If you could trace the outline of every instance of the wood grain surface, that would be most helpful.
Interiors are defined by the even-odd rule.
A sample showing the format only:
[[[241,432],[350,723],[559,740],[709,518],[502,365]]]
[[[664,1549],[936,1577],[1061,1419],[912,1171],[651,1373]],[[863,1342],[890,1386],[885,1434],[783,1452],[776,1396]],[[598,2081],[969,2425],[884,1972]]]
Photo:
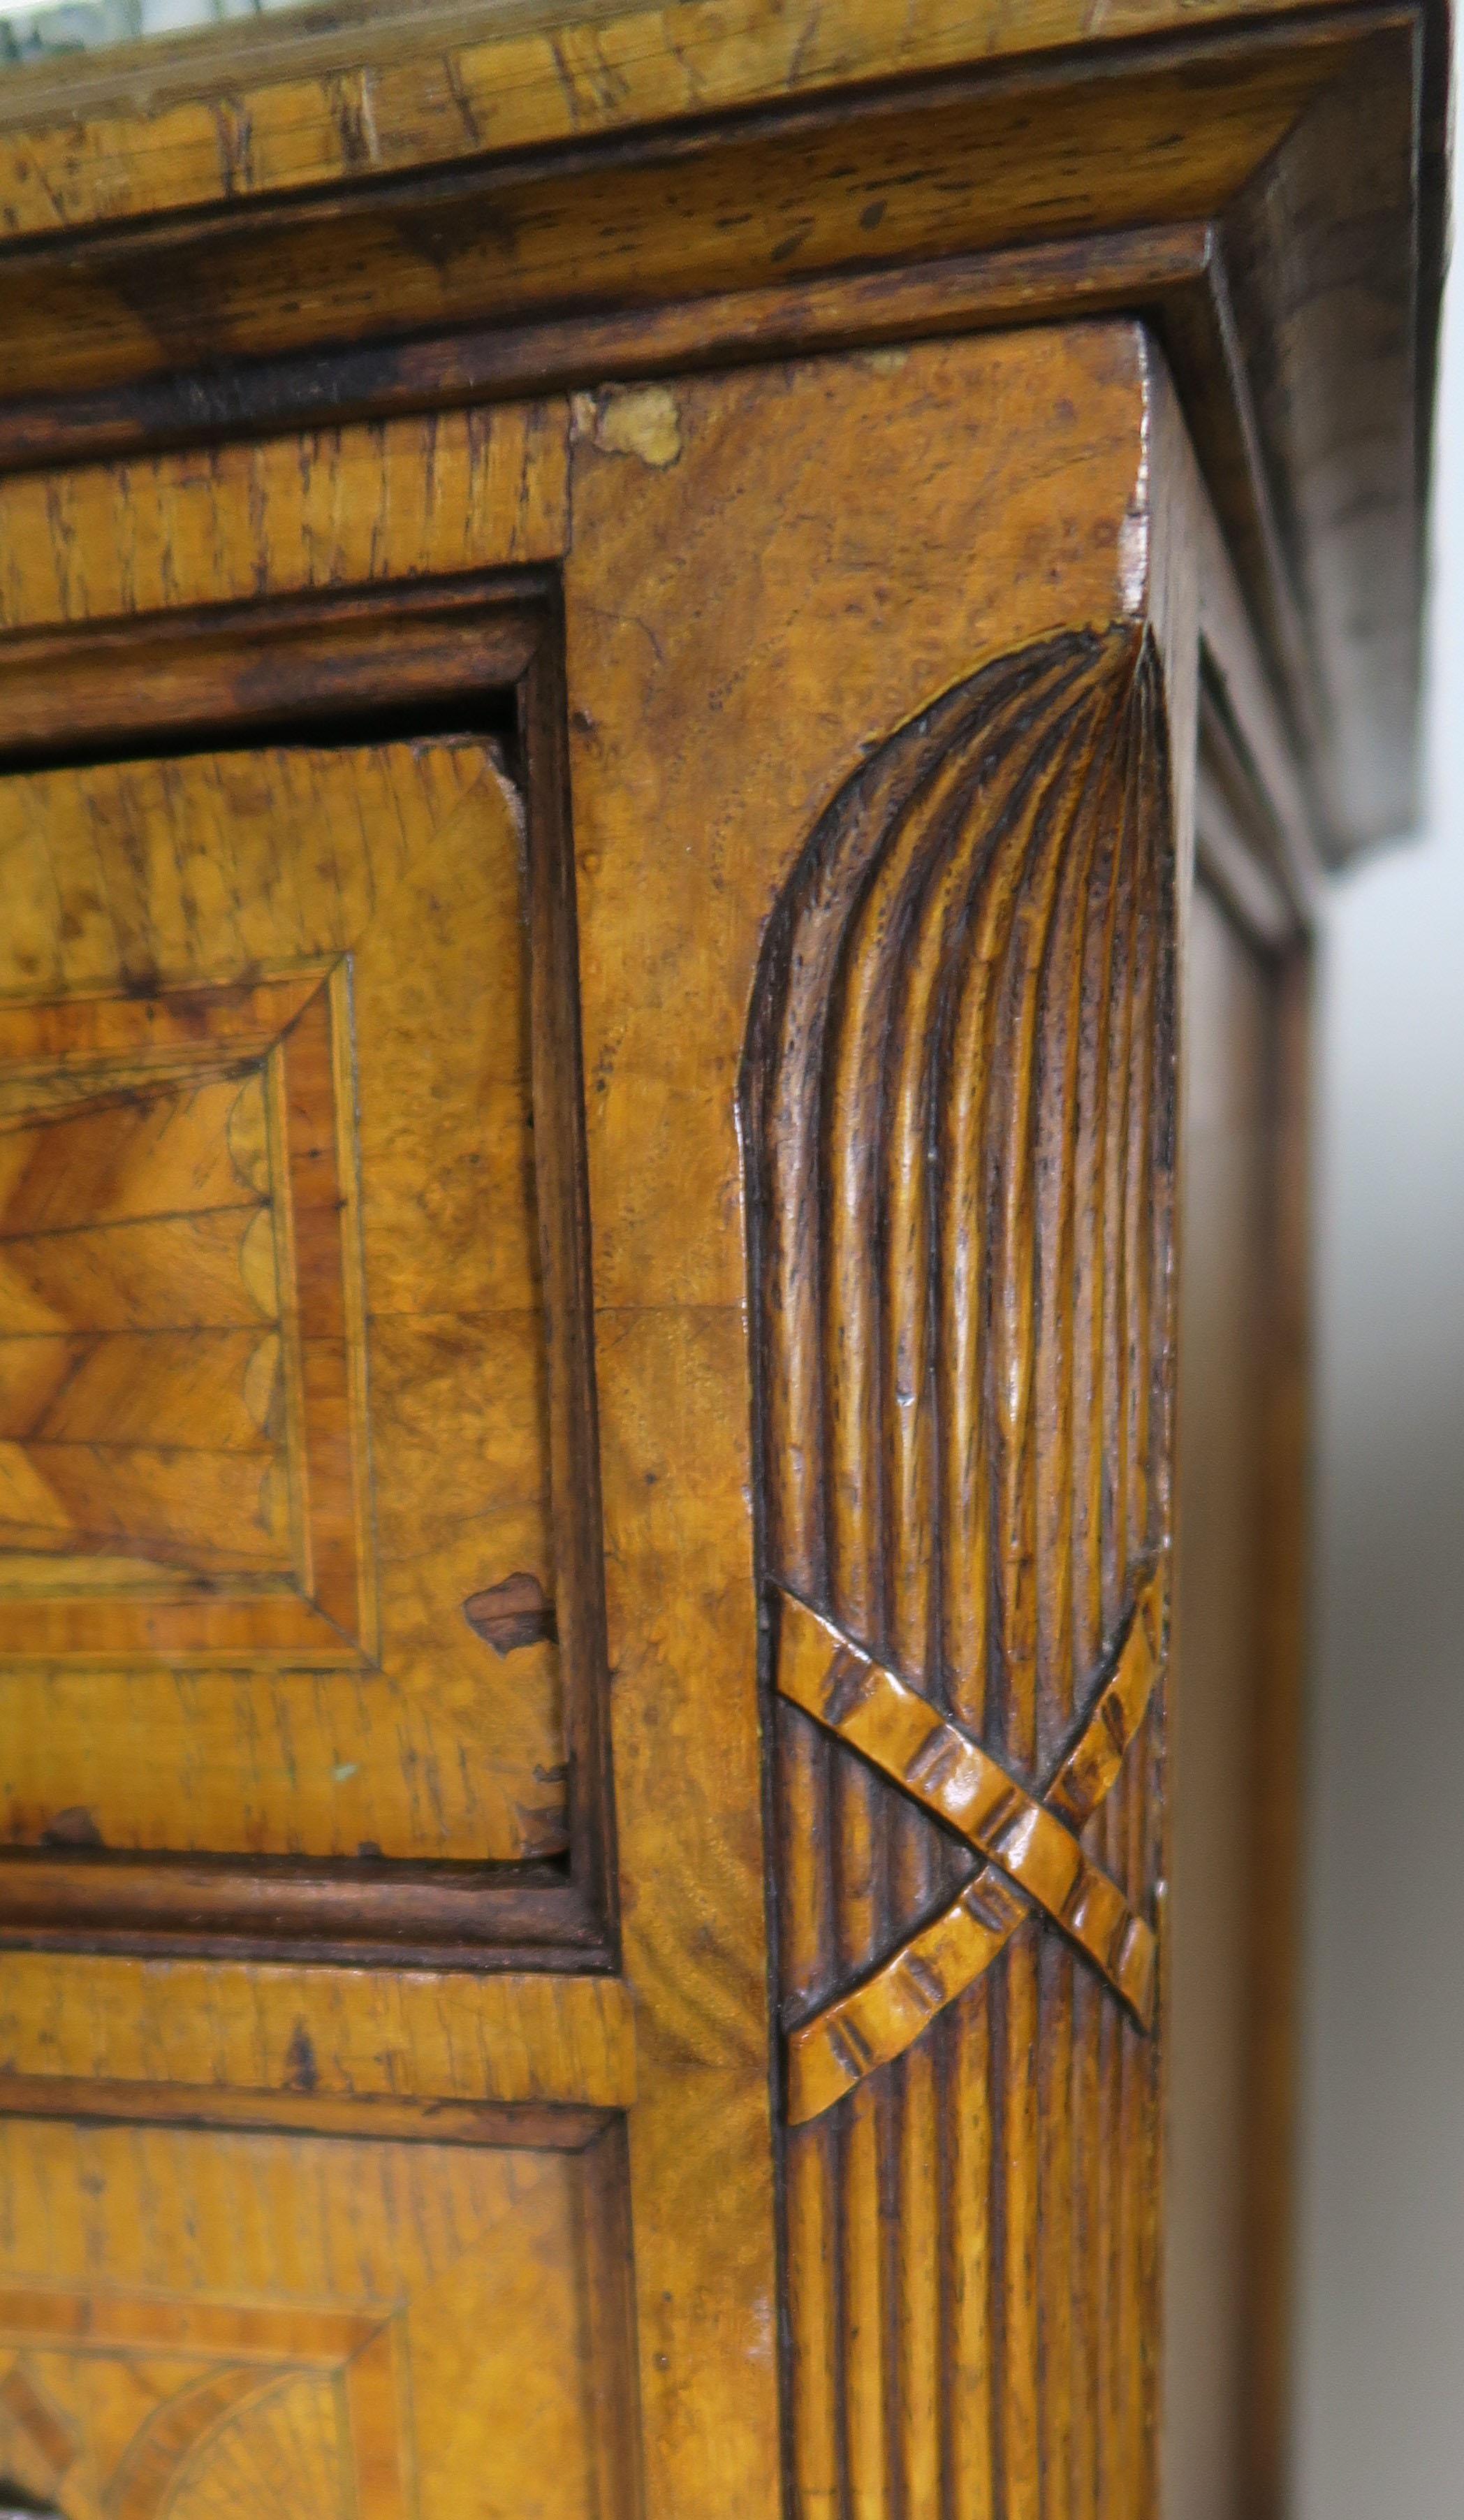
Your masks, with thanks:
[[[7,80],[0,177],[6,231],[15,236],[291,191],[372,173],[453,164],[485,149],[510,150],[708,114],[843,84],[943,68],[962,63],[1204,28],[1243,27],[1249,19],[1302,11],[1303,0],[1040,0],[1017,15],[995,0],[965,10],[929,0],[895,21],[871,0],[839,0],[835,8],[781,10],[766,0],[691,0],[676,10],[529,1],[497,9],[490,23],[462,4],[434,7],[426,29],[420,11],[357,4],[220,40],[151,46],[133,57],[24,70]]]
[[[0,740],[52,760],[78,737],[105,754],[204,737],[204,749],[155,766],[127,760],[8,785],[8,868],[33,906],[13,922],[13,986],[44,993],[24,1017],[46,1042],[14,1041],[19,1121],[41,1056],[92,1078],[99,1179],[115,1204],[116,1095],[134,1092],[125,1025],[146,1031],[175,1148],[177,1090],[256,1055],[273,1061],[279,1111],[249,1155],[264,1189],[235,1189],[208,1230],[235,1223],[274,1248],[268,1304],[288,1316],[262,1404],[280,1437],[271,1492],[293,1505],[292,1574],[256,1567],[232,1610],[215,1569],[172,1566],[193,1597],[163,1612],[134,1552],[130,1610],[93,1582],[60,1606],[43,1565],[9,1642],[45,1694],[49,1656],[64,1649],[101,1678],[129,1653],[172,1659],[171,1695],[117,1678],[111,1734],[92,1731],[87,1679],[59,1726],[26,1722],[12,1836],[32,1852],[0,1860],[0,1902],[14,1933],[273,1945],[294,1933],[354,1958],[390,1917],[393,1947],[592,1957],[613,1929],[613,1863],[599,1703],[603,1663],[591,1368],[577,1320],[585,1311],[572,892],[554,874],[565,851],[558,670],[543,576],[440,575],[455,563],[520,561],[563,545],[564,406],[456,428],[347,433],[282,463],[262,449],[232,481],[180,461],[74,481],[84,505],[49,541],[22,517],[17,551],[56,571],[11,582],[27,628],[6,646]],[[421,1719],[449,1729],[413,1746],[385,1689],[326,1704],[307,1668],[346,1656],[350,1640],[288,1598],[316,1584],[330,1478],[352,1491],[362,1602],[377,1620],[381,1524],[373,1491],[366,1390],[387,1415],[374,1434],[409,1483],[427,1477],[439,1535],[396,1521],[402,1651],[417,1652]],[[188,1503],[195,1541],[211,1510],[176,1448],[213,1399],[192,1363],[197,1337],[111,1314],[69,1408],[71,1448],[45,1454],[74,1483],[124,1458]],[[556,1610],[553,1630],[499,1655],[467,1620],[486,1577],[534,1580]],[[363,1054],[378,1065],[374,1155],[398,1186],[378,1211],[379,1331],[369,1329],[359,1109]],[[432,1548],[474,1552],[473,1480],[541,1533],[503,1531],[515,1563],[434,1582]],[[476,1663],[502,1668],[498,1699],[524,1762],[496,1822],[493,1750],[469,1745]],[[404,1353],[418,1226],[471,1281],[417,1316],[437,1361]],[[135,1244],[187,1227],[124,1217],[106,1244],[124,1308],[160,1301],[166,1275],[138,1280]],[[369,1735],[418,1814],[318,1822],[341,1793],[373,1793]],[[283,1006],[286,987],[328,992],[333,1047],[316,1085],[290,1091],[314,1012]],[[189,996],[188,974],[282,956],[302,980],[249,984],[274,1020],[210,979]],[[302,715],[315,740],[268,762],[256,748],[208,756],[206,733],[233,719],[244,741]],[[436,706],[439,742],[377,756],[358,742],[384,703],[419,727]],[[15,1392],[17,1462],[33,1469],[54,1404],[28,1384]],[[48,1233],[13,1243],[23,1273],[79,1250],[95,1282],[92,1241]],[[485,1451],[462,1366],[471,1352],[497,1409],[497,1451]],[[456,1098],[465,1162],[442,1175],[424,1159],[450,1119]],[[98,1083],[97,1011],[110,1003],[122,1064]],[[359,585],[376,571],[429,579],[372,606]],[[268,1711],[246,1669],[256,1648],[277,1666]],[[162,1499],[146,1507],[146,1551],[169,1548]],[[55,1141],[56,1165],[75,1174],[75,1120]],[[64,1736],[89,1736],[77,1791]],[[333,1310],[302,1344],[293,1331],[329,1296]],[[354,1413],[355,1439],[330,1437],[330,1411]],[[425,1871],[386,1881],[380,1867],[414,1856]],[[320,955],[302,941],[323,919],[336,940]],[[161,1066],[156,1034],[171,1019],[180,1044]],[[32,1381],[50,1348],[17,1348]],[[455,740],[474,722],[498,730],[488,744]],[[129,1777],[153,1797],[128,1822]],[[299,1238],[312,1215],[336,1256]],[[501,964],[506,987],[483,994],[484,965]],[[340,1179],[309,1189],[328,1154]],[[105,1767],[104,1813],[86,1799]],[[303,1782],[316,1822],[290,1808]],[[67,641],[66,616],[100,626]],[[429,1005],[443,1030],[418,1040]],[[259,1478],[248,1451],[230,1475]]]
[[[204,2115],[209,2090],[256,2094],[294,2092],[313,2096],[624,2107],[636,2091],[634,2013],[625,1986],[606,1976],[323,1969],[307,1963],[256,1969],[244,1962],[113,1958],[87,1954],[8,1953],[0,2001],[0,2061],[10,2077],[93,2081],[125,2116],[129,2085],[172,2086]]]
[[[1000,655],[1066,631],[1100,634],[1147,603],[1143,550],[1164,537],[1141,485],[1148,376],[1140,338],[1120,327],[915,347],[901,357],[826,362],[585,400],[577,412],[566,603],[610,1631],[625,1964],[638,1993],[640,2098],[629,2124],[649,2507],[759,2508],[777,2464],[775,2264],[756,1735],[759,1651],[751,1484],[767,1474],[748,1443],[742,1168],[734,1116],[743,1035],[766,922],[821,812],[893,733]],[[931,2267],[941,2213],[933,2151],[911,2144],[910,2265]],[[939,2365],[934,2328],[905,2331],[911,2424],[919,2426]],[[882,2428],[890,2401],[882,2376],[859,2394],[863,2421]],[[696,1814],[689,1833],[665,1826],[668,1807]],[[864,2477],[876,2476],[881,2451],[865,2443]]]
[[[510,11],[490,32],[459,8],[366,10],[273,30],[239,66],[207,41],[72,76],[19,74],[0,130],[0,313],[10,351],[0,402],[0,463],[24,466],[395,410],[422,410],[695,365],[1082,311],[1135,311],[1159,326],[1309,776],[1317,830],[1340,852],[1405,821],[1410,807],[1419,566],[1442,250],[1446,22],[1436,0],[1355,0],[1319,12],[1124,5],[952,14],[937,0],[894,20],[861,0],[812,12],[734,9]]]
[[[1172,1252],[1171,1095],[1202,670],[1269,835],[1245,877],[1284,898],[1320,827],[1268,647],[1257,645],[1155,337],[1131,319],[909,339],[889,315],[877,346],[832,357],[576,377],[573,396],[265,437],[39,470],[1,480],[0,822],[14,921],[0,1047],[0,1299],[16,1310],[3,1437],[16,1497],[10,1580],[28,1618],[70,1581],[129,1652],[9,1663],[12,1943],[0,1974],[0,2168],[20,2201],[0,2240],[0,2474],[67,2508],[269,2509],[274,2476],[327,2514],[831,2520],[1146,2515],[1153,2507]],[[936,1925],[971,1949],[972,1890],[1004,1928],[909,2037],[795,2126],[781,2040],[856,1995]],[[1263,130],[1284,145],[1317,60],[1355,48],[1353,13],[1233,56],[1209,89],[1225,185]],[[154,1647],[139,1614],[279,1598],[333,1566],[338,1665],[305,1672],[296,1649]],[[406,1907],[354,1957],[348,1935],[386,1874],[446,1914],[466,1870],[498,1879],[499,1920],[473,1954],[413,1948]],[[373,1479],[376,1514],[240,1513],[228,1480],[291,1483],[318,1399],[337,1413],[326,1468]],[[835,1633],[798,1706],[775,1710],[777,1589]],[[181,1423],[222,1457],[211,1490],[154,1473]],[[103,1440],[126,1464],[45,1486],[46,1446]],[[939,245],[923,174],[891,219],[897,259]],[[288,1390],[307,1287],[335,1379]],[[275,1944],[220,1940],[221,1900],[279,1916]],[[528,1957],[504,1920],[549,1901],[558,1942]],[[774,1303],[770,1223],[814,1240]],[[798,145],[834,204],[838,149],[810,122]],[[1173,66],[1134,50],[1154,140]],[[127,1950],[108,1946],[107,1896],[148,1907]],[[952,1830],[960,1779],[1012,1798]],[[805,1198],[773,1180],[771,1147],[803,1149]],[[791,164],[793,139],[748,122],[746,148]],[[1158,1940],[1160,2011],[1127,1961]],[[954,93],[941,100],[948,174],[964,145]],[[874,1681],[891,1726],[859,1730]]]
[[[1131,1],[954,12],[941,0],[894,15],[859,0],[828,8],[511,9],[485,24],[454,2],[422,11],[366,8],[271,29],[237,57],[208,40],[70,72],[13,76],[0,128],[0,318],[10,354],[0,392],[0,465],[27,467],[402,410],[421,411],[694,366],[1087,311],[1138,313],[1159,328],[1311,784],[1313,820],[1338,853],[1404,825],[1411,809],[1421,549],[1442,249],[1448,25],[1442,0],[1347,0],[1323,10]]]
[[[583,2375],[592,2346],[590,2300],[607,2317],[595,2155],[151,2129],[84,2128],[12,2119],[0,2134],[0,2466],[12,2488],[81,2520],[259,2520],[306,2511],[316,2520],[406,2520],[419,2509],[471,2510],[486,2520],[591,2520],[615,2508]],[[38,2198],[77,2200],[60,2220],[32,2213]]]
[[[832,1661],[829,1700],[777,1675],[782,2010],[792,2029],[867,1973],[952,1892],[974,1948],[899,2063],[854,2053],[837,2107],[814,2126],[790,2084],[784,2236],[795,2509],[928,2510],[948,2492],[957,2507],[1126,2511],[1147,2501],[1153,2414],[1140,2340],[1154,2320],[1152,2187],[1159,2086],[1148,1995],[1159,1843],[1159,1702],[1147,1703],[1102,1816],[1100,1873],[1042,1800],[1075,1729],[1088,1724],[1146,1572],[1168,1542],[1170,1179],[1173,1162],[1173,848],[1161,681],[1139,633],[1120,629],[1023,649],[954,690],[874,753],[816,829],[766,944],[750,1036],[745,1108],[754,1218],[770,1574],[903,1672],[920,1723],[912,1766],[876,1748],[857,1653]],[[1088,1967],[1019,1912],[972,1915],[971,1870],[884,1779],[921,1798],[1067,1931]],[[1134,2007],[1127,2023],[1089,1974],[1095,1961]],[[910,2251],[886,2270],[879,2233],[891,2218]],[[938,2162],[947,2164],[936,2228],[918,2244]],[[810,1714],[864,1753],[864,1767],[818,1737]]]
[[[228,753],[7,782],[0,837],[10,902],[1,973],[0,1518],[15,1746],[6,1767],[5,1840],[38,1844],[67,1812],[92,1846],[261,1854],[531,1859],[565,1847],[565,1740],[556,1645],[527,1642],[510,1660],[488,1652],[463,1613],[483,1583],[522,1569],[555,1593],[546,1362],[534,1183],[520,801],[481,743]],[[370,1688],[308,1678],[312,1666],[375,1674]],[[230,972],[267,972],[236,1014]]]
[[[301,439],[284,439],[0,479],[0,625],[13,631],[375,583],[397,583],[441,572],[555,559],[564,549],[567,407],[560,401],[370,428],[325,428]]]
[[[208,360],[269,359],[314,347],[600,308],[624,310],[833,269],[1217,215],[1357,50],[1347,26],[1246,49],[1222,49],[1201,69],[1182,57],[1041,88],[989,77],[917,100],[861,101],[854,151],[848,113],[806,108],[734,131],[600,153],[590,198],[581,159],[458,169],[421,202],[363,195],[227,226],[73,242],[64,258],[42,248],[18,268],[0,251],[0,302],[14,331],[10,398],[114,387]],[[361,269],[373,272],[373,294],[363,297]]]

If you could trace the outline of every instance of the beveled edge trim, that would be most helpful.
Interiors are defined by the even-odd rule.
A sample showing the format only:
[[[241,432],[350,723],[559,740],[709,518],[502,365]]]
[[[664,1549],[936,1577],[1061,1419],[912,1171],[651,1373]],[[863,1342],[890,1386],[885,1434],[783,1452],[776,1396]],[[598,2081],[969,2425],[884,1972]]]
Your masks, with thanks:
[[[609,1966],[601,1920],[565,1865],[211,1856],[41,1847],[0,1849],[0,1948],[292,1960],[387,1967],[602,1969]]]
[[[531,564],[140,613],[0,633],[0,773],[49,765],[76,767],[93,758],[146,758],[150,744],[216,736],[219,749],[247,748],[269,730],[383,705],[431,705],[515,688],[552,631],[558,578],[551,566]]]

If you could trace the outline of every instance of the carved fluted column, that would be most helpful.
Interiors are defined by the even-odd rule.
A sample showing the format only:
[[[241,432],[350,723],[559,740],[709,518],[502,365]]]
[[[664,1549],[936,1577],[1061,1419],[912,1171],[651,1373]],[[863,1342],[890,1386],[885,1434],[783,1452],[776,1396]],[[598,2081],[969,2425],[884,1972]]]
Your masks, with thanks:
[[[760,963],[742,1084],[756,1332],[780,2059],[782,2308],[791,2509],[799,2520],[1120,2514],[1110,2480],[1152,2479],[1159,2080],[1155,1981],[1170,1521],[1169,1424],[1175,1081],[1172,811],[1162,678],[1148,634],[1127,623],[1047,640],[988,665],[894,732],[828,804],[782,893]]]

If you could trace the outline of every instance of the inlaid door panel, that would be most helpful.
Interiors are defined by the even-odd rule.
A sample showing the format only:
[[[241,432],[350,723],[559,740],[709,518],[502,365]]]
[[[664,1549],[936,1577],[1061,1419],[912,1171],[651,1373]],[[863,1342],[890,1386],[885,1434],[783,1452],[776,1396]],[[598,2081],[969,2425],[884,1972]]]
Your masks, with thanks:
[[[594,2295],[600,2285],[596,2155],[421,2142],[148,2129],[79,2128],[21,2119],[0,2128],[0,2501],[19,2494],[76,2520],[592,2520],[597,2511]]]
[[[53,773],[0,783],[0,877],[11,912],[0,939],[0,1577],[4,1652],[0,1832],[7,1843],[283,1856],[518,1861],[556,1857],[566,1844],[564,1724],[556,1643],[545,1314],[535,1190],[522,807],[489,744],[441,742],[238,751]]]

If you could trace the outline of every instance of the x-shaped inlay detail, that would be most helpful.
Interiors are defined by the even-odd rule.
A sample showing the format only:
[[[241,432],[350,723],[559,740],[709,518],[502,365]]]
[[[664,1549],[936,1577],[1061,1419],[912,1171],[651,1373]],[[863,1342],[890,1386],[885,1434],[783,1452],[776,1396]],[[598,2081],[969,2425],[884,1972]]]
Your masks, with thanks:
[[[978,1978],[1035,1908],[1045,1912],[1077,1943],[1147,2031],[1152,2024],[1155,1971],[1154,1933],[1084,1850],[1078,1835],[1113,1784],[1149,1703],[1164,1648],[1165,1580],[1162,1566],[1142,1588],[1085,1728],[1039,1800],[1027,1792],[966,1732],[791,1593],[780,1596],[777,1675],[778,1692],[862,1756],[988,1861],[944,1912],[911,1934],[876,1970],[789,2034],[786,2106],[793,2125],[816,2118],[876,2067],[906,2051],[939,2011]]]

